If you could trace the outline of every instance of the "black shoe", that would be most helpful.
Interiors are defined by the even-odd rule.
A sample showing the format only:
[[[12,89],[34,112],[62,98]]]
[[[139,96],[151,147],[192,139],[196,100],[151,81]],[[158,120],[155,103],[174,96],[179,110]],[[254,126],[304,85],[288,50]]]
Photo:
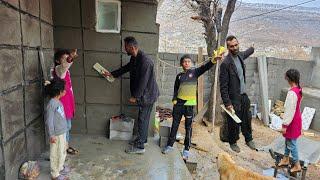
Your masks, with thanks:
[[[145,149],[143,147],[143,149],[132,146],[125,150],[126,153],[131,154],[144,154],[145,153]]]
[[[238,153],[240,152],[240,150],[239,146],[235,143],[234,144],[230,144],[230,148],[234,151]]]

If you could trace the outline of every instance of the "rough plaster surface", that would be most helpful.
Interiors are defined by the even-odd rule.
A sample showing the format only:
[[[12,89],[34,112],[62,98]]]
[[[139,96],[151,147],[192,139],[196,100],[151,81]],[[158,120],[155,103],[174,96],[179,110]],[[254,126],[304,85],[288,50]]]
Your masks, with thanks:
[[[1,27],[0,36],[0,43],[3,44],[17,45],[21,44],[21,38],[20,23],[20,19],[19,14],[18,12],[14,10],[9,8],[2,4],[0,4],[0,17],[2,17],[0,20]]]

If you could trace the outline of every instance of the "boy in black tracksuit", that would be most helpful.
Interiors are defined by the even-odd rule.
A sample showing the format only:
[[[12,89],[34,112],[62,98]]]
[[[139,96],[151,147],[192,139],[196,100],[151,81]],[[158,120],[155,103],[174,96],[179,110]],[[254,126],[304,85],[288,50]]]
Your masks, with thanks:
[[[184,143],[185,147],[182,154],[184,159],[187,159],[189,155],[189,150],[191,142],[192,132],[193,110],[193,106],[197,105],[197,78],[210,69],[215,63],[215,59],[198,68],[191,69],[191,57],[188,55],[183,55],[180,60],[180,64],[183,68],[184,71],[180,73],[176,76],[174,87],[174,93],[172,101],[173,103],[173,120],[170,134],[168,142],[166,147],[162,151],[162,153],[166,154],[173,151],[173,145],[176,139],[176,136],[178,129],[182,116],[186,117],[185,118],[185,131],[186,129],[185,139]]]

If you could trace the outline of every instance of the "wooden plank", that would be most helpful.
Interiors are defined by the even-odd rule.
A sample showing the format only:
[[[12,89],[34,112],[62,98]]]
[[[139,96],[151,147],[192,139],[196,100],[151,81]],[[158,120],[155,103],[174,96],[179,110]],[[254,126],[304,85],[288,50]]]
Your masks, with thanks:
[[[269,123],[269,110],[268,91],[268,80],[267,69],[267,65],[266,56],[261,56],[263,57],[258,57],[258,68],[260,83],[261,97],[262,103],[261,101],[262,106],[261,111],[262,109],[262,119],[265,125],[268,125]]]
[[[204,76],[200,76],[198,79],[198,84],[197,89],[198,87],[197,96],[197,112],[199,113],[203,107],[204,105],[203,99],[204,97]],[[197,63],[199,64],[203,63],[203,49],[204,48],[200,47],[198,49],[198,56]]]

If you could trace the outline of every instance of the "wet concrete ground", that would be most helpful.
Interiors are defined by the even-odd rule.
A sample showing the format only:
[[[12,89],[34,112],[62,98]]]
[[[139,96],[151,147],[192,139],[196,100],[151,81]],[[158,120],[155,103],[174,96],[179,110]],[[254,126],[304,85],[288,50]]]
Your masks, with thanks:
[[[95,180],[118,179],[148,179],[152,180],[181,179],[185,180],[192,179],[192,177],[185,165],[178,150],[168,155],[163,155],[161,152],[159,147],[153,139],[149,139],[149,144],[146,148],[146,153],[143,155],[131,155],[124,152],[125,148],[128,146],[126,141],[111,141],[104,137],[98,136],[73,135],[71,145],[80,150],[80,154],[71,156],[68,154],[66,164],[72,168],[72,171],[69,176],[71,180]],[[49,154],[45,153],[40,161],[41,169],[41,174],[39,178],[41,180],[45,180],[50,179],[49,173],[50,169],[50,165],[49,161],[44,160]]]

